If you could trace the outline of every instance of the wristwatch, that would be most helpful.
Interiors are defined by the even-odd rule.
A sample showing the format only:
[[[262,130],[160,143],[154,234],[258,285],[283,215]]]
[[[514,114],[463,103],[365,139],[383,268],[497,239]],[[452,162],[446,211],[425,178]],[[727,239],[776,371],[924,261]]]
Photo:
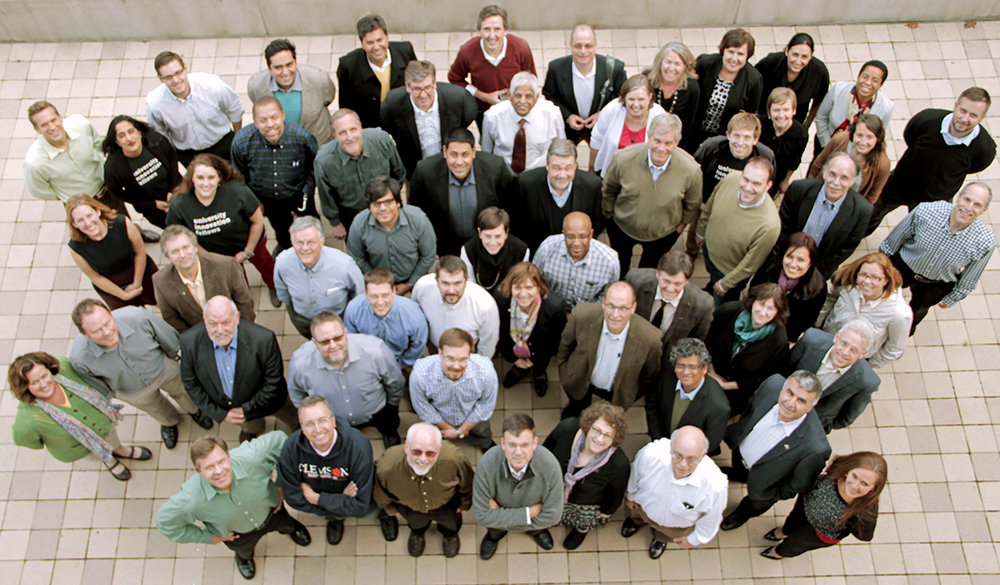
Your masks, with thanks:
[[[466,435],[464,434],[459,433],[457,436],[458,439],[462,439],[466,438]]]

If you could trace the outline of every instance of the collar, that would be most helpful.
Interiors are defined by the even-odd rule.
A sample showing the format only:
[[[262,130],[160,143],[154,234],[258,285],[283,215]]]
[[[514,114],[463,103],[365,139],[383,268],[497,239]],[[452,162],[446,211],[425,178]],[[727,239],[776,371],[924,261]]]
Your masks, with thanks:
[[[821,362],[821,367],[825,366],[832,370],[836,371],[841,376],[845,375],[853,366],[853,365],[842,368],[838,368],[833,364],[832,359],[832,354],[833,348],[831,348],[826,354]]]
[[[338,145],[335,151],[341,165],[341,166],[345,166],[352,161],[357,161],[363,158],[367,158],[368,156],[367,144],[363,144],[361,154],[357,160],[343,150],[338,143]],[[362,140],[365,141],[368,137],[362,133]]]
[[[210,500],[217,495],[231,494],[238,483],[238,480],[245,478],[248,474],[239,462],[233,460],[230,455],[230,459],[232,478],[229,490],[219,490],[212,486],[204,477],[199,474],[201,488],[203,496],[206,500]]]
[[[187,286],[193,286],[199,282],[203,282],[202,277],[202,272],[201,270],[200,257],[196,263],[197,272],[194,279],[190,280],[186,279],[180,272],[179,270],[176,271],[179,277],[183,284]]]
[[[112,352],[116,352],[122,348],[124,339],[130,336],[135,331],[132,327],[126,323],[116,320],[116,324],[118,328],[119,336],[117,347],[112,348],[108,348],[100,345],[88,339],[87,340],[88,345],[93,348],[98,355],[103,355]]]
[[[963,137],[957,137],[950,133],[950,126],[955,113],[950,113],[942,119],[941,133],[945,142],[949,146],[958,146],[956,145],[970,146],[975,139],[979,134],[981,125],[977,124],[969,134]]]
[[[738,190],[737,192],[738,202],[740,208],[745,209],[752,209],[758,207],[764,203],[769,197],[766,193],[761,196],[759,200],[755,203],[750,205],[744,205],[741,198],[739,199],[740,195]],[[823,196],[825,197],[825,193]]]
[[[378,73],[383,72],[391,65],[391,51],[387,48],[385,61],[382,66],[378,66],[373,63],[368,59],[366,53],[366,60],[373,71]]]
[[[848,193],[845,193],[841,198],[836,201],[831,201],[826,197],[825,183],[821,188],[821,189],[817,196],[817,200],[823,202],[824,204],[828,203],[834,206],[834,211],[839,211],[841,206],[848,196]]]
[[[663,303],[672,305],[676,310],[679,306],[680,300],[682,299],[684,292],[683,288],[673,301],[666,301],[662,295],[662,292],[657,282],[655,289],[654,301],[658,300]]]
[[[571,62],[571,67],[573,76],[585,80],[597,77],[596,76],[597,61],[597,57],[595,54],[595,59],[591,66],[590,71],[586,74],[584,74],[579,71],[575,62]]]
[[[523,479],[528,470],[530,466],[530,460],[520,472],[516,472],[513,468],[509,461],[505,458],[504,460],[511,475],[513,477],[519,481]]]
[[[465,185],[476,185],[475,177],[475,173],[474,160],[473,162],[473,167],[465,178],[464,183],[459,182],[459,181],[452,173],[449,168],[447,171],[448,173],[448,181],[449,185],[453,185],[461,187]]]
[[[484,40],[480,39],[480,46],[483,53],[484,57],[487,61],[492,63],[496,62],[497,63],[501,61],[505,58],[506,54],[507,44],[507,39],[506,34],[503,39],[503,42],[501,50],[497,57],[493,57],[488,54],[485,48]]]
[[[655,169],[659,170],[661,172],[665,172],[672,158],[672,154],[662,166],[657,166],[652,162],[650,149],[647,146],[647,160],[650,170]]]
[[[582,265],[585,264],[593,252],[593,245],[595,238],[591,238],[591,243],[584,257],[578,261],[576,261],[570,256],[568,248],[567,249],[565,237],[563,234],[559,234],[563,239],[563,243],[561,247],[561,254],[574,266]]]
[[[626,324],[626,325],[620,333],[616,334],[611,333],[608,328],[606,320],[602,320],[602,336],[607,335],[612,339],[616,341],[624,339],[627,335],[629,330],[630,324],[630,320]]]
[[[227,353],[231,350],[235,351],[238,347],[238,325],[237,325],[230,343],[228,349],[224,349],[213,340],[211,340],[212,345],[214,349],[221,349]]]
[[[294,91],[302,92],[301,76],[297,71],[295,79],[291,87],[287,90],[281,88],[272,76],[269,90],[273,93],[279,91],[286,95]]]
[[[682,384],[679,379],[676,385],[676,390],[681,393],[681,398],[689,400],[693,400],[703,386],[705,382],[705,378],[703,378],[701,383],[692,392],[688,393],[683,390]]]
[[[551,195],[554,197],[565,197],[569,195],[572,191],[573,181],[568,184],[562,195],[557,194],[555,189],[551,182],[550,177],[546,176],[546,182]]]
[[[776,403],[765,415],[765,422],[772,426],[780,426],[786,437],[790,436],[802,423],[808,414],[808,413],[794,420],[785,422],[780,419],[779,408],[780,410],[780,404]]]
[[[60,149],[52,145],[41,135],[38,136],[41,148],[51,160],[61,153],[68,151],[72,141],[80,137],[80,133],[66,126],[66,118],[64,118],[64,125],[63,127],[68,139],[67,145],[65,149]]]
[[[435,98],[432,105],[429,110],[425,112],[417,106],[411,95],[409,97],[415,116],[437,116],[439,112],[439,96],[437,91],[435,89]]]
[[[297,255],[295,257],[298,267],[302,272],[318,273],[322,271],[327,254],[325,248],[321,253],[315,265],[311,268],[307,268]],[[294,248],[293,253],[294,255]]]
[[[361,356],[359,351],[352,347],[351,340],[351,335],[347,333],[347,355],[344,364],[341,368],[337,368],[328,362],[320,352],[314,343],[310,342],[315,353],[315,361],[317,368],[342,372],[347,369],[350,364],[359,360]]]

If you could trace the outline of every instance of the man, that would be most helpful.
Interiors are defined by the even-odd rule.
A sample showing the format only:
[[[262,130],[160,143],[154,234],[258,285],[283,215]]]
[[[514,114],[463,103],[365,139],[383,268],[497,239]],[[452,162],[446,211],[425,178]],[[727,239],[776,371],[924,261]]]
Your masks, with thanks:
[[[216,75],[207,73],[190,73],[182,58],[176,53],[165,51],[158,54],[154,60],[154,69],[162,83],[147,95],[145,104],[147,121],[154,130],[167,137],[177,151],[179,162],[187,168],[196,154],[211,153],[229,161],[234,133],[242,127],[243,106],[239,95]]]
[[[988,168],[996,157],[996,142],[981,125],[991,104],[990,94],[983,88],[971,87],[960,93],[952,111],[929,108],[917,113],[907,124],[903,134],[907,149],[900,158],[875,204],[866,234],[872,233],[886,215],[901,205],[907,205],[911,212],[920,202],[947,201],[953,197],[969,174],[979,173]]]
[[[548,528],[559,523],[562,515],[564,495],[563,473],[555,456],[543,446],[539,446],[533,419],[526,414],[514,413],[505,419],[502,427],[503,437],[500,445],[492,448],[483,455],[477,466],[473,488],[473,512],[477,523],[487,528],[487,533],[480,544],[480,558],[487,561],[494,556],[499,542],[511,530],[527,533],[543,550],[551,550],[554,544]]]
[[[294,352],[289,363],[289,396],[296,406],[301,405],[307,396],[320,395],[329,402],[336,413],[354,427],[375,426],[381,434],[386,448],[399,444],[399,402],[403,394],[404,379],[394,356],[379,338],[364,334],[348,335],[339,316],[331,312],[321,312],[312,321],[312,338]]]
[[[316,217],[304,216],[295,219],[290,229],[292,249],[283,251],[276,259],[274,279],[278,296],[285,305],[292,324],[307,339],[311,338],[310,324],[313,317],[324,311],[331,311],[341,316],[349,301],[362,293],[364,289],[362,273],[350,256],[339,250],[326,246],[321,223]]]
[[[251,321],[241,319],[234,302],[225,297],[215,296],[205,304],[203,323],[191,328],[181,336],[181,378],[191,399],[216,422],[241,425],[240,442],[255,438],[265,430],[264,416],[273,415],[293,430],[298,427],[296,413],[289,399],[280,349],[274,332]]]
[[[255,577],[254,549],[258,541],[268,533],[275,532],[288,535],[297,546],[309,546],[311,537],[306,527],[288,514],[283,502],[282,491],[271,477],[287,436],[284,432],[274,431],[229,451],[226,441],[217,435],[202,436],[191,443],[191,457],[196,474],[183,483],[180,491],[159,508],[156,518],[156,524],[161,533],[172,541],[182,543],[223,544],[235,552],[237,569],[246,580]]]
[[[551,289],[566,300],[566,308],[569,312],[579,303],[596,303],[601,301],[606,287],[619,279],[619,269],[618,254],[604,243],[594,239],[594,230],[589,216],[584,212],[575,211],[568,213],[563,222],[562,233],[550,236],[544,240],[535,252],[533,263],[549,278]]]
[[[774,153],[769,147],[759,142],[762,126],[759,118],[753,113],[741,112],[734,115],[729,121],[725,135],[708,138],[695,151],[694,156],[702,170],[702,191],[701,204],[692,223],[696,226],[701,210],[719,182],[731,172],[743,170],[751,157],[762,156],[775,164]],[[697,257],[699,251],[694,230],[689,230],[686,245],[686,251],[690,256]]]
[[[342,108],[333,113],[332,120],[335,140],[322,146],[318,153],[314,164],[316,181],[323,213],[331,223],[333,236],[340,240],[346,239],[348,228],[356,217],[365,207],[364,190],[369,181],[377,176],[387,175],[401,182],[405,177],[405,170],[391,137],[385,132],[376,128],[362,129],[360,116],[352,110]]]
[[[693,267],[689,256],[680,250],[662,255],[655,270],[638,268],[630,270],[625,279],[635,289],[637,301],[637,313],[662,331],[663,355],[669,355],[674,344],[681,338],[692,337],[706,341],[714,314],[713,298],[689,281]]]
[[[426,315],[429,326],[429,344],[436,348],[442,335],[449,329],[457,327],[472,335],[475,353],[490,359],[494,355],[500,332],[499,313],[495,300],[482,286],[469,282],[467,268],[464,262],[456,256],[445,256],[440,259],[437,271],[421,278],[414,287],[412,297]]]
[[[383,340],[395,357],[401,370],[408,370],[422,356],[427,344],[429,330],[426,318],[418,304],[409,298],[396,295],[393,286],[394,278],[391,272],[383,268],[375,268],[364,275],[365,296],[359,295],[349,302],[344,315],[344,325],[349,333],[361,333],[375,336]]]
[[[532,53],[528,43],[519,37],[507,34],[508,22],[507,11],[498,5],[487,5],[479,13],[477,23],[479,38],[472,38],[461,47],[448,73],[448,82],[464,88],[477,100],[477,126],[482,129],[484,112],[492,106],[510,97],[510,82],[516,73],[526,71],[536,74]]]
[[[516,184],[510,171],[502,158],[487,152],[476,152],[475,136],[468,129],[458,128],[445,136],[442,153],[426,158],[418,163],[410,181],[408,195],[410,204],[421,208],[430,219],[437,237],[437,252],[439,256],[458,255],[464,243],[477,235],[477,219],[479,212],[491,206],[509,208],[516,199]]]
[[[407,546],[408,553],[415,558],[421,556],[425,548],[425,534],[432,522],[437,522],[437,528],[443,537],[443,551],[446,558],[456,557],[460,548],[459,531],[462,525],[464,513],[471,508],[474,470],[466,456],[453,444],[443,442],[441,431],[432,424],[416,423],[410,427],[403,445],[387,449],[377,462],[373,499],[387,513],[400,515],[405,519],[411,531]]]
[[[911,289],[911,306],[914,316],[910,333],[912,337],[918,324],[935,304],[942,309],[953,307],[974,290],[996,247],[996,235],[979,217],[988,209],[992,199],[992,192],[985,183],[974,182],[965,186],[952,203],[937,201],[921,204],[897,225],[880,246],[879,250],[889,256],[903,277],[903,286]]]
[[[111,312],[103,302],[95,299],[84,299],[73,308],[72,319],[80,334],[74,341],[70,355],[73,367],[85,383],[109,399],[115,397],[147,413],[160,423],[162,438],[167,449],[173,449],[177,444],[179,415],[177,408],[165,398],[164,393],[172,397],[180,408],[205,429],[212,428],[212,420],[194,404],[186,392],[180,378],[177,357],[179,345],[178,333],[161,318],[142,308],[126,307]]]
[[[402,203],[400,183],[392,178],[382,175],[372,179],[365,188],[365,197],[369,207],[354,219],[345,247],[362,272],[366,273],[377,267],[387,269],[399,278],[399,283],[393,283],[395,294],[403,295],[411,291],[418,279],[430,271],[436,256],[437,240],[433,226],[427,216],[420,208]]]
[[[241,314],[251,321],[255,319],[253,299],[242,268],[233,258],[199,250],[197,236],[184,225],[169,225],[161,234],[160,244],[162,255],[170,261],[171,266],[153,275],[153,283],[158,307],[164,320],[181,334],[202,321],[203,308],[208,299],[217,296],[223,296],[233,300]]]
[[[86,118],[77,114],[63,119],[54,105],[46,101],[37,101],[28,108],[28,117],[34,129],[39,135],[29,148],[23,164],[24,182],[30,194],[37,199],[65,201],[72,196],[82,193],[94,196],[99,195],[104,183],[104,158],[101,152],[101,138]]]
[[[636,400],[645,394],[648,386],[659,370],[662,353],[659,330],[635,314],[635,297],[633,287],[620,281],[609,285],[602,304],[584,303],[574,308],[563,332],[556,358],[563,387],[570,399],[570,404],[562,411],[562,418],[577,417],[589,405],[594,396],[626,409]]]
[[[472,336],[462,329],[450,328],[443,333],[439,341],[439,353],[417,360],[410,381],[410,397],[414,410],[420,419],[439,428],[443,436],[450,440],[470,438],[471,442],[485,452],[495,445],[490,423],[496,404],[498,387],[497,375],[489,357],[472,354],[474,342]]]
[[[724,436],[730,412],[729,402],[724,391],[715,379],[707,375],[711,362],[711,356],[702,340],[693,338],[683,338],[676,343],[668,355],[670,368],[664,366],[650,387],[646,399],[645,408],[648,432],[651,441],[669,437],[679,428],[690,426],[700,429],[709,442],[709,453],[717,453]]]
[[[408,41],[389,41],[388,29],[381,15],[368,14],[359,20],[356,27],[362,46],[340,57],[337,73],[341,93],[339,103],[341,108],[348,108],[357,112],[363,128],[375,128],[381,125],[380,106],[391,89],[401,87],[404,82],[404,70],[410,62],[417,59],[412,44]]]
[[[254,102],[252,110],[254,125],[241,128],[233,140],[231,155],[233,165],[243,176],[245,182],[259,199],[275,233],[278,251],[291,247],[288,231],[294,217],[304,215],[319,217],[315,207],[315,180],[313,174],[313,163],[318,151],[317,141],[302,125],[284,122],[285,114],[281,102],[275,96],[265,95]]]
[[[467,127],[476,119],[476,103],[471,94],[452,84],[436,82],[436,67],[429,61],[414,60],[408,63],[404,72],[404,87],[390,90],[380,108],[382,128],[394,138],[409,179],[413,174],[418,162],[441,152],[444,138],[453,130]]]
[[[327,520],[326,536],[328,544],[337,545],[343,539],[344,519],[348,517],[379,519],[383,536],[386,541],[394,541],[398,535],[398,521],[377,507],[371,498],[374,475],[374,461],[370,442],[360,431],[349,426],[344,419],[336,417],[330,403],[321,396],[309,396],[303,400],[298,413],[301,429],[292,434],[282,448],[278,466],[278,475],[289,505],[296,510],[317,515]]]
[[[248,96],[253,103],[265,96],[272,96],[278,99],[285,113],[285,123],[300,125],[313,135],[319,144],[326,144],[333,139],[329,108],[336,95],[336,88],[328,72],[307,64],[297,64],[296,46],[286,38],[273,40],[263,51],[268,69],[254,74],[248,82]]]
[[[860,167],[855,159],[846,152],[838,152],[829,157],[823,167],[822,178],[802,179],[791,183],[782,200],[780,211],[781,227],[779,241],[783,241],[794,233],[802,231],[813,237],[818,247],[817,268],[827,281],[835,270],[853,253],[862,239],[872,210],[872,205],[853,188],[854,180],[860,172]]]
[[[597,121],[603,107],[619,96],[621,87],[627,79],[623,62],[610,56],[597,57],[596,33],[590,25],[580,24],[572,30],[570,38],[571,55],[558,58],[549,63],[542,94],[559,108],[565,123],[565,136],[575,144],[589,139],[590,133]]]
[[[818,417],[812,410],[823,394],[823,388],[816,376],[802,369],[791,374],[787,381],[780,375],[772,375],[759,387],[751,399],[750,413],[726,429],[725,440],[732,450],[732,468],[722,468],[731,480],[747,483],[747,494],[735,509],[721,522],[721,530],[732,530],[767,511],[779,500],[791,499],[812,486],[832,452]]]
[[[605,174],[603,185],[603,212],[607,222],[609,242],[619,254],[620,274],[627,274],[631,264],[634,244],[643,245],[639,267],[650,267],[672,247],[685,227],[693,222],[700,202],[702,177],[698,164],[691,155],[676,146],[681,138],[681,121],[675,114],[661,114],[649,122],[647,129],[648,142],[632,145],[616,152]]]
[[[865,319],[857,319],[848,322],[833,336],[819,329],[808,329],[792,349],[786,371],[805,370],[815,374],[823,387],[823,395],[814,409],[826,433],[848,427],[862,414],[880,385],[880,379],[864,358],[875,336],[872,326]]]
[[[565,217],[575,210],[589,215],[595,233],[600,233],[603,228],[601,177],[588,171],[578,170],[577,149],[572,141],[564,139],[553,139],[549,146],[546,157],[545,168],[530,169],[518,175],[517,179],[520,195],[520,202],[515,208],[518,214],[513,233],[528,245],[529,249],[536,250],[544,239],[561,232]]]
[[[622,537],[628,538],[635,534],[641,526],[649,524],[653,535],[648,551],[650,558],[658,560],[671,542],[682,548],[688,549],[709,543],[716,535],[727,503],[728,481],[712,459],[706,457],[710,442],[699,427],[683,426],[672,433],[669,439],[663,438],[647,444],[636,454],[625,497],[627,516],[621,528]]]
[[[540,82],[534,74],[522,71],[518,73],[511,79],[510,98],[491,107],[485,113],[481,139],[483,151],[490,152],[502,157],[515,174],[542,166],[549,145],[553,139],[565,138],[564,124],[558,108],[541,96]]]
[[[774,167],[765,157],[753,157],[741,172],[728,175],[719,183],[706,204],[696,228],[697,245],[705,249],[705,262],[710,278],[706,291],[712,292],[717,303],[738,299],[749,278],[756,273],[776,243],[781,229],[781,220],[768,191],[772,183]]]

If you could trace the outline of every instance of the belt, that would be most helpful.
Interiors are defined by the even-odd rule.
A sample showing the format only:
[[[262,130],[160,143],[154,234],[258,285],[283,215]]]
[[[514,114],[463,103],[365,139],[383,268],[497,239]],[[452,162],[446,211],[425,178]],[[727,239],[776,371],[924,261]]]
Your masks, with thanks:
[[[947,282],[947,281],[931,279],[919,274],[915,273],[914,272],[913,276],[915,280],[922,283],[931,284],[942,284]]]

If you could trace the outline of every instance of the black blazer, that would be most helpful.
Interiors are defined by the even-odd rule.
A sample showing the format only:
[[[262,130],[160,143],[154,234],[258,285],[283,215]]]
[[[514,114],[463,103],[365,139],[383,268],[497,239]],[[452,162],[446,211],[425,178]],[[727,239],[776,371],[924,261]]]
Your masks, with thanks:
[[[391,90],[381,105],[380,112],[382,128],[392,136],[405,166],[408,179],[412,176],[418,161],[423,158],[412,101],[404,86]],[[458,128],[467,128],[475,119],[477,110],[475,100],[470,93],[463,88],[439,81],[437,85],[437,96],[442,144],[445,136],[451,131]]]
[[[814,409],[826,433],[830,433],[834,429],[846,428],[860,416],[871,401],[873,393],[877,391],[881,380],[865,359],[860,359],[842,376],[827,389]],[[784,375],[788,375],[797,370],[806,370],[815,374],[823,359],[834,343],[834,336],[819,329],[809,329],[793,348]]]
[[[557,352],[562,333],[567,323],[567,316],[564,297],[550,291],[548,297],[543,299],[536,322],[528,341],[528,345],[532,355],[533,362],[540,362],[546,365]],[[507,362],[514,363],[517,359],[514,353],[514,342],[510,335],[510,306],[511,300],[501,293],[498,285],[491,293],[498,306],[500,314],[500,333],[497,348]]]
[[[864,236],[874,207],[852,187],[848,191],[837,214],[830,224],[818,246],[819,258],[818,267],[825,279],[829,279],[833,273],[855,250]],[[802,179],[792,182],[785,194],[780,207],[781,229],[779,241],[783,241],[790,235],[804,229],[817,197],[824,184],[823,179]]]
[[[247,420],[257,419],[277,412],[288,399],[287,383],[285,379],[281,352],[274,332],[251,321],[240,320],[237,332],[237,356],[232,399],[227,399],[223,391],[214,355],[214,349],[204,324],[200,323],[183,333],[180,338],[181,356],[181,377],[186,390],[195,404],[217,422],[221,423],[231,408],[242,407]]]
[[[630,473],[630,461],[620,446],[603,466],[576,483],[567,501],[580,505],[600,505],[600,512],[609,515],[613,514],[620,506],[626,492]],[[576,433],[580,430],[579,418],[574,417],[562,420],[545,439],[543,446],[551,451],[558,461],[562,472],[566,474]]]
[[[718,129],[714,135],[725,134],[729,120],[737,113],[742,110],[753,113],[757,112],[760,103],[762,99],[763,79],[759,71],[748,62],[738,74],[730,91],[722,115]],[[705,117],[709,101],[714,91],[722,65],[722,57],[719,53],[701,54],[696,61],[695,68],[700,86],[700,100],[694,126],[690,133],[685,129],[684,136],[691,135],[691,140],[686,143],[691,146],[697,146],[712,134],[702,130],[702,123]]]
[[[556,231],[551,230],[551,196],[548,185],[548,174],[546,168],[540,167],[522,172],[517,178],[520,198],[518,209],[508,209],[512,216],[511,231],[525,242],[535,252],[543,240],[551,235],[561,233],[561,229]],[[570,211],[580,211],[587,214],[592,222],[595,236],[601,233],[604,223],[602,207],[602,179],[597,175],[585,170],[578,169],[573,180],[569,201]]]
[[[709,452],[714,453],[719,447],[725,433],[730,411],[729,403],[724,391],[712,377],[706,375],[703,385],[680,419],[678,428],[689,425],[697,427],[704,432],[710,443]],[[651,441],[669,437],[669,429],[673,414],[674,402],[678,380],[673,368],[665,364],[649,389],[646,396],[645,409],[649,436]]]
[[[572,54],[555,59],[549,63],[546,77],[542,91],[544,97],[559,107],[565,122],[571,114],[580,115],[573,86]],[[601,91],[609,77],[606,57],[602,55],[595,55],[595,89],[591,105],[590,114],[597,113],[612,100],[619,97],[621,88],[627,78],[623,61],[613,58],[614,62],[609,90],[602,101]],[[580,131],[571,129],[567,123],[565,130],[568,138],[577,143]]]
[[[690,281],[684,287],[683,295],[673,319],[663,337],[664,361],[668,360],[670,351],[675,343],[681,338],[693,337],[703,341],[707,338],[714,315],[714,298]],[[647,268],[634,268],[627,273],[625,280],[632,285],[636,295],[636,314],[650,321],[658,283],[655,269]]]
[[[352,109],[359,115],[364,128],[372,128],[381,126],[380,109],[381,86],[367,60],[367,56],[363,49],[358,48],[342,56],[339,60],[337,75],[339,90],[339,107]],[[408,41],[389,41],[390,67],[390,89],[404,86],[404,71],[409,62],[417,59],[412,44]]]
[[[822,471],[832,451],[815,411],[810,411],[803,422],[788,437],[781,441],[755,463],[748,473],[747,485],[748,497],[757,500],[781,500],[790,499],[812,486],[818,476]],[[773,375],[766,380],[753,396],[750,414],[727,428],[724,441],[735,450],[761,419],[777,402],[786,379],[779,375]],[[741,456],[734,452],[734,457]]]
[[[466,240],[453,232],[451,225],[448,179],[450,172],[441,153],[418,162],[414,173],[410,180],[409,195],[409,203],[421,208],[431,221],[437,236],[437,249],[440,256],[451,254],[457,256]],[[494,205],[509,210],[516,199],[516,186],[513,176],[503,159],[496,155],[476,150],[472,171],[475,177],[478,203],[478,211]]]

